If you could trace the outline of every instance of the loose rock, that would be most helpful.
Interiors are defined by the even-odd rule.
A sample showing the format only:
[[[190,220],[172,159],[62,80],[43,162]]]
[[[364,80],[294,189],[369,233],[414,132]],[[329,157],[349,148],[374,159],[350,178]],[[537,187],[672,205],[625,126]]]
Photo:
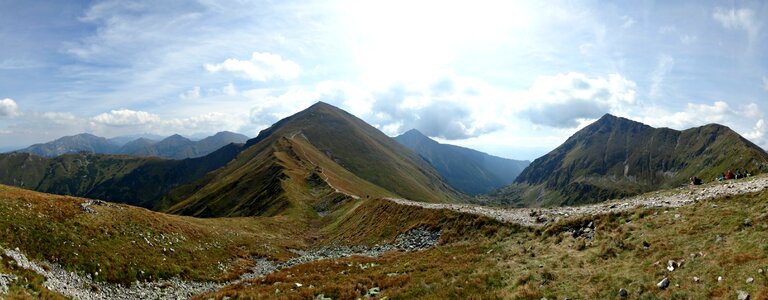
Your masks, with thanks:
[[[738,290],[737,293],[737,299],[740,300],[749,300],[750,298],[750,294],[749,296],[748,292],[742,290]]]
[[[619,291],[619,296],[623,298],[626,298],[628,295],[628,291],[626,289],[622,288]]]
[[[657,287],[660,289],[664,290],[664,289],[668,288],[668,287],[670,283],[669,279],[666,277],[665,276],[658,284],[657,282]]]

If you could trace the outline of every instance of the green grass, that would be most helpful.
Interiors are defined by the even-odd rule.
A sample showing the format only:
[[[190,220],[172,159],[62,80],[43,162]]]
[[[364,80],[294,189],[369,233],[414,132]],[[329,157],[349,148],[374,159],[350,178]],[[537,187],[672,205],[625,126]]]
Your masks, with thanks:
[[[282,270],[262,279],[253,280],[247,285],[231,286],[220,292],[199,297],[218,296],[293,299],[305,299],[321,294],[341,299],[361,297],[367,289],[378,286],[388,299],[560,299],[609,299],[617,297],[620,288],[628,289],[631,299],[734,299],[738,290],[748,291],[753,299],[765,299],[768,295],[768,217],[768,191],[705,201],[691,206],[676,208],[639,208],[616,214],[570,219],[542,228],[535,229],[503,224],[482,218],[373,201],[358,204],[355,208],[360,213],[348,215],[337,229],[339,240],[362,243],[374,236],[373,240],[392,238],[400,229],[415,226],[442,228],[443,234],[440,245],[434,249],[412,253],[391,253],[379,258],[354,257],[340,260],[319,261]],[[598,233],[593,241],[564,234],[565,229],[592,221]],[[666,270],[667,260],[685,260],[682,267],[672,272]],[[659,290],[655,284],[666,276],[672,281],[667,290]],[[746,217],[754,221],[752,226],[742,225]],[[747,277],[753,277],[754,283],[746,284]],[[304,287],[296,289],[295,282],[303,283]],[[717,276],[723,276],[724,282],[717,283]],[[651,244],[650,249],[644,249],[643,242]],[[361,264],[375,267],[360,269]],[[701,278],[697,284],[692,277]],[[717,235],[724,239],[718,243]]]
[[[101,206],[91,206],[99,213],[91,214],[80,211],[79,204],[87,200],[73,197],[47,195],[0,185],[0,246],[7,248],[18,248],[32,259],[45,260],[62,265],[65,269],[83,274],[90,274],[96,279],[110,282],[129,283],[138,280],[152,280],[177,276],[192,280],[224,280],[236,277],[249,265],[252,256],[262,256],[280,260],[288,259],[291,255],[285,248],[306,248],[304,224],[299,221],[285,217],[265,218],[254,217],[242,218],[200,219],[163,214],[128,206],[120,206],[121,209]]]

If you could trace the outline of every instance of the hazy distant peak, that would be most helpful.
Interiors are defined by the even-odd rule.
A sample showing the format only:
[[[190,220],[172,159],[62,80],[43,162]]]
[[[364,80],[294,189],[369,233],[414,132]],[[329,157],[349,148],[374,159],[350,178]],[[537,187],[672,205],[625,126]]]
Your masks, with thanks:
[[[414,128],[415,129],[411,129],[401,134],[403,136],[415,136],[428,137],[422,133],[418,130]]]

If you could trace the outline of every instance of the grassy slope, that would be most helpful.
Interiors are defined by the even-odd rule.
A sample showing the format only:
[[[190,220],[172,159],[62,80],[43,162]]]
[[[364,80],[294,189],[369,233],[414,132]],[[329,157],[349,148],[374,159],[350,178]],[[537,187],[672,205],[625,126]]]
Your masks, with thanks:
[[[433,211],[378,202],[368,202],[358,205],[359,213],[350,215],[340,226],[359,229],[374,226],[378,229],[367,232],[340,230],[339,239],[363,243],[372,236],[393,238],[397,225],[382,225],[402,222],[399,228],[419,227],[443,228],[444,235],[438,248],[414,253],[391,253],[379,258],[354,257],[340,260],[319,261],[282,270],[264,278],[229,287],[217,293],[199,296],[204,299],[210,296],[228,296],[285,299],[306,299],[321,294],[337,299],[362,297],[369,288],[380,287],[383,295],[393,299],[540,299],[544,297],[551,299],[607,299],[617,297],[620,288],[628,289],[631,299],[735,299],[736,290],[745,290],[755,299],[765,299],[768,295],[768,222],[768,191],[758,193],[701,202],[692,206],[672,209],[640,208],[621,213],[565,221],[540,229],[529,229],[501,224],[484,218],[461,217],[445,211]],[[592,221],[596,224],[597,236],[591,241],[564,234],[565,229]],[[665,269],[667,260],[685,260],[682,267],[671,273]],[[655,284],[666,276],[670,278],[671,286],[665,290],[658,289]],[[743,226],[745,217],[754,221],[752,226]],[[747,277],[755,278],[753,283],[746,284]],[[649,249],[643,249],[643,241],[651,245]],[[717,276],[723,276],[723,282],[717,283]],[[295,283],[303,283],[303,288],[296,288]],[[699,283],[694,282],[693,277],[701,278]]]
[[[459,193],[446,185],[435,171],[414,153],[364,122],[345,112],[326,104],[319,103],[304,111],[280,121],[249,142],[239,156],[224,167],[194,183],[176,189],[158,206],[172,213],[205,217],[228,216],[295,214],[313,214],[309,209],[318,197],[306,193],[313,174],[329,180],[331,184],[347,193],[364,197],[401,196],[428,202],[448,202],[460,197]]]
[[[441,245],[429,250],[412,253],[391,253],[379,258],[352,257],[347,259],[319,261],[282,270],[264,278],[229,287],[215,295],[296,299],[312,297],[322,293],[335,299],[362,296],[369,288],[380,287],[383,295],[395,299],[426,298],[430,299],[459,298],[507,299],[576,298],[602,299],[615,297],[620,288],[625,288],[637,299],[733,298],[737,289],[746,290],[756,299],[768,298],[768,278],[757,269],[768,270],[768,191],[707,201],[683,208],[638,208],[619,214],[568,220],[539,230],[504,224],[489,219],[447,211],[401,206],[385,201],[369,199],[345,201],[336,212],[314,221],[300,222],[286,216],[249,218],[200,219],[167,215],[125,206],[122,210],[94,205],[97,215],[82,213],[78,206],[84,199],[47,195],[4,186],[0,190],[0,246],[8,248],[18,247],[31,258],[54,261],[73,271],[92,274],[102,267],[98,279],[119,282],[179,275],[189,279],[230,279],[249,264],[243,259],[256,255],[282,260],[292,256],[284,248],[302,248],[334,242],[344,244],[373,244],[391,240],[411,227],[442,228]],[[563,234],[564,230],[590,221],[596,224],[597,236],[591,241]],[[18,270],[9,271],[34,281],[31,286],[11,288],[18,294],[40,291],[38,278]],[[683,267],[673,272],[665,271],[666,261],[685,259]],[[654,286],[665,275],[671,279],[671,287],[663,292]],[[217,268],[219,262],[234,266],[224,271]],[[155,246],[149,246],[140,234],[146,235]],[[752,226],[742,225],[745,218],[753,220]],[[716,276],[724,276],[724,282],[717,283]],[[751,285],[744,281],[749,277],[755,278]],[[174,252],[162,251],[163,247],[174,248]],[[649,249],[643,249],[643,241],[651,245]],[[693,281],[693,276],[700,277],[700,284]],[[305,286],[297,289],[296,281]]]
[[[697,176],[709,181],[717,175],[730,169],[743,168],[759,173],[768,170],[768,154],[727,127],[713,124],[681,131],[664,128],[655,128],[629,120],[609,116],[605,117],[576,133],[562,145],[532,163],[518,178],[515,184],[494,194],[502,202],[522,204],[528,206],[572,205],[602,201],[613,198],[628,196],[650,191],[678,186],[686,183],[690,177]]]
[[[102,206],[90,206],[99,213],[91,215],[80,210],[79,205],[86,199],[43,194],[6,186],[0,186],[0,246],[7,248],[18,248],[32,259],[46,260],[63,265],[66,269],[93,275],[99,280],[114,282],[129,283],[136,280],[166,278],[176,276],[196,280],[221,280],[236,276],[239,269],[247,266],[246,260],[254,256],[264,256],[280,260],[290,258],[286,247],[303,248],[311,235],[303,222],[283,217],[269,218],[251,217],[247,218],[198,219],[152,212],[145,209],[121,205],[117,208]],[[218,269],[219,262],[227,266],[226,270]]]

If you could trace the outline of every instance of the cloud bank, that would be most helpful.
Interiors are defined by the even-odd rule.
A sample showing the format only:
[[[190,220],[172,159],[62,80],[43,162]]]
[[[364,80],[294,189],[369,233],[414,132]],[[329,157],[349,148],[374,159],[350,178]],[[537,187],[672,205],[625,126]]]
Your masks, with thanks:
[[[301,72],[301,67],[296,63],[292,61],[284,59],[280,55],[263,52],[253,52],[250,60],[241,60],[230,58],[219,64],[205,64],[205,69],[209,72],[215,73],[222,72],[226,72],[234,74],[250,80],[264,82],[274,78],[288,80],[297,78]]]

